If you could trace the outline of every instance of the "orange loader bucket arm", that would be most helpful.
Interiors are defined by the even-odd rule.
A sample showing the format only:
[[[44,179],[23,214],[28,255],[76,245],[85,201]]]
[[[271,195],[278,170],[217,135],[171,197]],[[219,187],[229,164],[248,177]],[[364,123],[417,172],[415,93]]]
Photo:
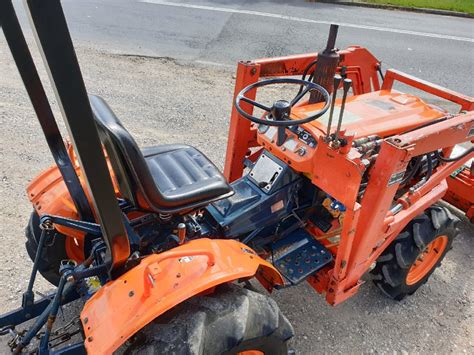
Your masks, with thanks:
[[[283,285],[282,275],[270,264],[245,245],[234,240],[210,239],[198,239],[168,251],[145,257],[140,264],[118,278],[106,284],[87,301],[81,313],[81,319],[86,339],[85,344],[88,354],[111,354],[129,338],[153,320],[183,301],[212,289],[218,285],[240,279],[256,277],[267,290],[271,291],[275,285]]]

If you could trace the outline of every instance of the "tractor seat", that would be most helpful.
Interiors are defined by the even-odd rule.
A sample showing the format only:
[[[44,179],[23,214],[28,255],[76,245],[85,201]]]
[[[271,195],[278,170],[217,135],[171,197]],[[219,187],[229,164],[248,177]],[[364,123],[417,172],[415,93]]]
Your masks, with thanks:
[[[160,213],[182,213],[207,204],[213,201],[227,197],[234,193],[224,177],[210,160],[202,153],[192,146],[180,144],[162,145],[140,149],[131,135],[124,127],[104,100],[97,96],[90,95],[89,99],[101,139],[111,163],[115,178],[122,196],[139,208]]]

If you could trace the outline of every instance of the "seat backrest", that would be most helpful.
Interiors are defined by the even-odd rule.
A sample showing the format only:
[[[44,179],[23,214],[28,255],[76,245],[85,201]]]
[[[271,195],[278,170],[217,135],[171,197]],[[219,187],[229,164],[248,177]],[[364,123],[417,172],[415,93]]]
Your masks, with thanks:
[[[89,95],[90,104],[95,118],[100,138],[105,148],[114,172],[115,178],[119,186],[120,191],[123,197],[128,200],[136,206],[138,206],[138,194],[139,190],[146,199],[146,197],[143,185],[154,187],[154,182],[145,160],[137,144],[131,135],[124,127],[108,105],[101,97],[93,95]]]

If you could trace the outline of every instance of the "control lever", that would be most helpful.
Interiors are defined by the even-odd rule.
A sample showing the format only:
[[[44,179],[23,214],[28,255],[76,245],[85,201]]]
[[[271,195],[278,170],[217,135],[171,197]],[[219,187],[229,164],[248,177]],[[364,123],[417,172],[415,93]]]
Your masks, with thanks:
[[[337,95],[337,91],[341,81],[342,81],[342,77],[338,74],[337,74],[335,75],[334,76],[334,84],[333,88],[332,99],[329,116],[328,122],[327,133],[325,139],[326,143],[330,141],[330,133],[332,122],[334,110],[335,103]]]
[[[339,139],[339,135],[342,123],[343,116],[345,108],[345,105],[347,97],[348,92],[352,84],[352,80],[347,78],[343,80],[343,95],[340,110],[337,128],[335,133],[334,140],[334,146],[338,148],[340,144]]]

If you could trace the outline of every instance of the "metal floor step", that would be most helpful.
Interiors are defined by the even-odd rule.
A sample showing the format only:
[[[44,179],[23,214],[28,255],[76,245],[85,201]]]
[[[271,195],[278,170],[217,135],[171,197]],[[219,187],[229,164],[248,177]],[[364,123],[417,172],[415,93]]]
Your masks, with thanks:
[[[322,268],[333,260],[331,253],[320,243],[313,238],[305,229],[298,229],[283,239],[275,243],[273,247],[273,264],[288,281],[293,285],[299,283]]]

